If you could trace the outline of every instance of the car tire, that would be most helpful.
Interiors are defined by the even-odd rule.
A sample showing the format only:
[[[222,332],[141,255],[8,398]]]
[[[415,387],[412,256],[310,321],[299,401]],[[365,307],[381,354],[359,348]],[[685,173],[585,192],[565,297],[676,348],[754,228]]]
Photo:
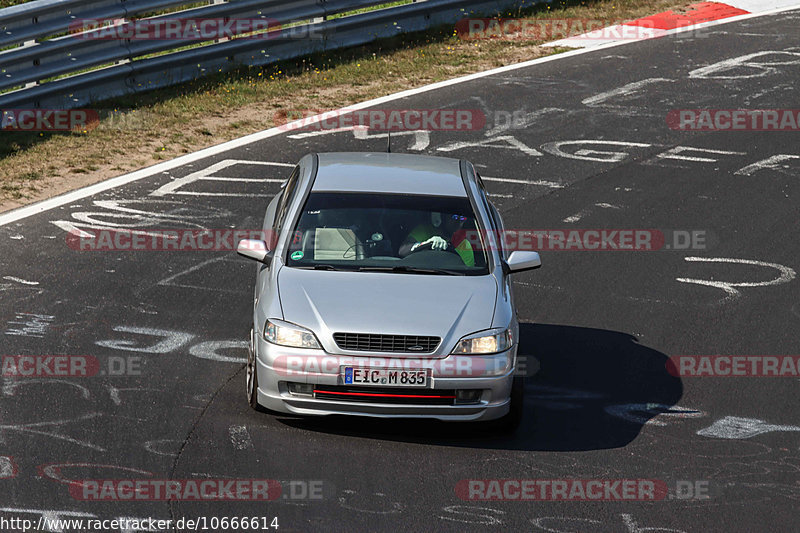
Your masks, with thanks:
[[[524,378],[519,375],[513,378],[512,388],[510,396],[510,408],[508,413],[495,421],[495,427],[501,433],[510,434],[515,432],[521,424],[524,413]]]
[[[251,327],[248,355],[246,366],[246,393],[248,402],[251,408],[259,412],[266,412],[266,409],[258,403],[258,396],[257,392],[258,388],[258,374],[256,368],[254,342],[254,329]]]

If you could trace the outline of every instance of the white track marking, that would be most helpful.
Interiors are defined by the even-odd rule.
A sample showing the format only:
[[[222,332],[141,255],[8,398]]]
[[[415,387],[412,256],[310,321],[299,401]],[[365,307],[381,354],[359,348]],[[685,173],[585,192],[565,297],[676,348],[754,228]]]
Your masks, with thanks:
[[[210,264],[222,261],[228,261],[233,262],[234,260],[226,256],[221,256],[204,261],[192,266],[187,269],[172,275],[159,281],[157,285],[162,286],[201,290],[220,292],[235,294],[240,294],[247,291],[241,290],[229,289],[217,286],[210,286],[194,285],[186,283],[179,283],[175,281],[180,277],[187,275],[199,270]]]
[[[300,139],[350,131],[356,139],[360,140],[381,139],[388,138],[390,133],[382,133],[370,134],[368,126],[362,126],[358,125],[349,127],[326,129],[289,135],[287,137],[291,139]],[[414,143],[409,146],[409,150],[416,151],[421,151],[426,149],[430,144],[430,132],[427,130],[415,130],[411,131],[405,131],[391,132],[391,137],[406,136],[413,135],[414,139]]]
[[[526,129],[537,121],[541,117],[548,114],[564,112],[564,110],[560,108],[545,108],[525,114],[519,121],[510,121],[503,124],[497,125],[485,132],[485,137],[490,137],[509,130]]]
[[[39,383],[44,384],[49,390],[56,383],[76,388],[81,394],[84,399],[90,399],[91,395],[90,390],[86,387],[77,383],[63,379],[45,378],[36,378],[14,379],[13,378],[4,380],[1,393],[5,396],[15,396],[17,387]]]
[[[120,228],[130,229],[129,233],[137,235],[162,236],[164,232],[131,229],[129,228],[140,228],[157,227],[160,223],[166,225],[180,223],[183,227],[190,226],[200,229],[206,229],[203,225],[189,221],[200,217],[183,213],[175,214],[137,209],[122,204],[145,202],[149,204],[159,204],[179,208],[185,207],[183,203],[170,200],[151,200],[93,200],[93,205],[109,211],[76,211],[69,215],[78,222],[67,220],[49,221],[54,225],[69,233],[74,234],[83,239],[96,238],[96,234],[81,230],[82,227],[100,230],[112,230]],[[214,219],[223,216],[216,213],[205,213],[204,219]]]
[[[19,278],[11,276],[4,276],[3,279],[16,282],[21,284],[35,286],[35,285],[39,285],[39,282],[33,281],[29,281]]]
[[[511,135],[505,135],[496,137],[471,141],[465,141],[451,142],[435,149],[438,151],[448,152],[470,148],[490,148],[512,150],[517,150],[529,156],[534,157],[542,156],[543,154],[534,148],[528,146]]]
[[[7,456],[0,456],[0,479],[7,479],[15,477],[17,470],[12,457]]]
[[[484,507],[479,507],[472,505],[452,505],[443,507],[442,511],[450,514],[453,516],[439,515],[437,518],[448,521],[476,525],[500,525],[503,523],[501,518],[505,511]]]
[[[580,220],[589,213],[588,210],[582,210],[577,213],[573,215],[567,217],[562,220],[562,222],[567,223],[574,223],[579,221]]]
[[[357,494],[357,491],[345,489],[341,492],[347,496],[340,496],[338,499],[340,507],[359,513],[364,513],[376,515],[384,515],[400,513],[404,510],[404,506],[401,502],[388,501],[385,495],[381,493],[373,493],[370,497],[377,496],[383,500],[377,504],[378,508],[374,505],[370,508],[356,507],[356,504],[352,501]]]
[[[713,158],[685,155],[681,155],[685,152],[700,152],[706,154],[733,155],[746,155],[746,152],[738,152],[700,148],[681,146],[677,146],[666,151],[656,155],[656,159],[669,159],[694,162],[704,162],[713,163],[718,161],[718,159]]]
[[[683,419],[688,418],[701,418],[706,416],[706,412],[690,408],[683,407],[676,405],[670,405],[658,403],[631,403],[629,404],[611,405],[604,408],[604,411],[608,414],[629,422],[637,424],[645,424],[653,426],[664,426],[669,425],[667,421],[671,418]]]
[[[164,162],[30,205],[12,211],[0,216],[0,227],[69,203],[167,171],[240,147],[285,133],[286,125],[259,132]],[[623,47],[641,41],[619,41],[591,48],[579,49],[505,66],[404,91],[366,101],[346,107],[351,110],[363,109],[404,98],[463,83],[521,69],[607,49]],[[766,16],[796,9],[799,6],[789,6],[763,12],[717,20],[667,31],[664,35],[670,35],[712,26],[727,24],[753,18]],[[322,120],[320,114],[315,120]],[[301,119],[307,123],[309,119]]]
[[[184,286],[182,285],[173,283],[175,279],[181,276],[186,275],[201,269],[210,264],[224,260],[220,257],[216,257],[196,264],[185,270],[179,272],[161,280],[156,284],[163,286]],[[202,287],[197,287],[191,286],[194,288],[200,288]]]
[[[176,456],[179,449],[182,443],[182,441],[175,439],[158,439],[156,440],[146,441],[144,444],[144,448],[148,451],[154,454],[164,456],[172,457]],[[165,451],[158,448],[162,448],[164,444],[171,444],[172,451]]]
[[[567,223],[573,223],[577,222],[583,218],[587,215],[591,213],[591,209],[586,208],[582,210],[575,214],[567,217],[562,220],[562,222]],[[601,202],[593,204],[595,207],[599,207],[605,209],[613,209],[618,210],[622,207],[608,203]]]
[[[783,6],[794,5],[797,0],[728,0],[724,3],[733,7],[755,13],[769,9],[775,9]],[[765,34],[756,33],[746,34],[763,37]]]
[[[81,421],[87,421],[103,415],[100,413],[94,412],[83,415],[73,419],[13,424],[4,424],[0,425],[0,443],[4,442],[4,431],[17,431],[21,433],[25,433],[45,436],[61,440],[102,452],[108,451],[104,448],[86,441],[82,441],[59,433],[44,431],[36,428],[42,428],[50,426],[61,426],[71,423]]]
[[[771,424],[762,420],[729,416],[727,416],[722,419],[715,421],[712,425],[696,432],[697,435],[723,439],[747,439],[762,434],[775,431],[790,432],[795,432],[800,431],[800,426]]]
[[[163,354],[171,352],[180,348],[194,338],[193,334],[178,331],[139,327],[121,326],[117,326],[112,329],[118,332],[130,333],[148,336],[160,337],[163,339],[150,346],[136,346],[135,341],[123,340],[103,340],[94,342],[96,345],[113,349],[139,352],[155,354]]]
[[[61,470],[65,468],[84,468],[95,469],[118,470],[139,474],[144,474],[152,477],[153,473],[148,471],[117,465],[111,465],[91,463],[62,463],[50,464],[43,466],[41,470],[45,477],[59,483],[70,485],[75,484],[83,486],[83,481],[79,478],[75,479],[63,477]]]
[[[689,72],[689,78],[722,80],[745,79],[767,76],[778,73],[777,67],[782,66],[800,65],[800,52],[782,51],[762,51],[720,61],[707,66],[695,69]],[[780,60],[770,61],[765,59],[770,56],[782,56]],[[740,71],[747,68],[748,73],[729,74],[732,71]]]
[[[409,148],[409,150],[418,151],[424,151],[430,144],[430,133],[426,130],[415,130],[406,132],[404,131],[391,133],[392,137],[404,135],[413,135],[414,139],[414,143]],[[355,138],[360,140],[377,139],[389,138],[389,133],[383,133],[369,134],[367,129],[354,129],[353,132]]]
[[[733,174],[738,175],[752,176],[757,171],[769,169],[778,171],[782,169],[787,169],[788,165],[778,164],[784,161],[796,159],[800,159],[800,155],[786,154],[778,154],[744,167]]]
[[[192,183],[199,181],[217,181],[251,183],[283,183],[286,179],[262,179],[214,176],[214,174],[229,167],[241,164],[255,164],[264,166],[291,167],[296,166],[288,163],[266,162],[257,162],[245,160],[226,159],[201,170],[194,172],[183,178],[176,179],[160,187],[149,195],[159,197],[170,195],[206,196],[225,197],[260,197],[264,194],[250,193],[205,192],[178,190]]]
[[[282,183],[287,180],[281,179],[270,179],[248,178],[215,177],[211,176],[203,177],[203,181],[235,182],[248,183]],[[216,194],[214,193],[207,193],[210,194]],[[190,193],[193,194],[198,194],[196,193]]]
[[[112,385],[107,385],[109,396],[113,403],[118,406],[122,404],[122,400],[119,393],[122,392],[134,391],[155,392],[162,392],[162,389],[146,388],[135,387],[127,388],[118,388]]]
[[[608,527],[609,523],[605,523],[599,520],[588,518],[564,516],[550,516],[530,519],[531,524],[536,527],[536,531],[544,531],[550,533],[576,533],[576,523],[591,524],[579,531],[598,531],[602,529],[597,526],[607,526],[602,528],[603,531],[609,531]],[[622,533],[640,533],[651,532],[674,533],[688,533],[684,530],[681,530],[663,527],[653,527],[651,526],[643,527],[636,521],[632,515],[622,513],[620,516],[624,529],[615,526],[613,530]],[[555,529],[557,524],[559,529]],[[560,529],[565,527],[568,529]]]
[[[287,135],[288,138],[293,139],[302,139],[349,131],[353,131],[354,132],[362,130],[366,132],[369,128],[367,126],[357,125],[356,126],[336,128],[318,130]]]
[[[235,449],[240,450],[253,449],[253,444],[250,435],[246,427],[242,425],[233,425],[229,427],[229,433],[232,445]]]
[[[189,348],[190,355],[203,359],[214,360],[212,361],[235,363],[242,364],[246,363],[247,359],[246,355],[241,357],[235,357],[222,355],[216,352],[223,350],[229,350],[234,349],[244,351],[248,350],[248,341],[231,340],[225,341],[209,341],[194,345]]]
[[[498,182],[519,184],[541,186],[551,188],[563,188],[566,186],[557,182],[542,180],[532,180],[530,181],[518,179],[504,178],[481,176],[482,181]]]
[[[621,514],[622,519],[627,529],[628,533],[643,533],[646,531],[659,531],[663,533],[686,533],[685,531],[676,529],[659,527],[640,527],[630,514]]]
[[[595,519],[576,517],[568,517],[555,516],[551,517],[542,517],[530,519],[533,526],[539,530],[551,533],[575,533],[574,525],[568,525],[569,529],[566,531],[559,529],[553,529],[552,522],[564,522],[571,523],[580,522],[592,524],[592,527],[588,530],[593,530],[597,529],[597,525],[602,525],[601,521]]]
[[[699,262],[741,264],[758,266],[776,269],[780,272],[779,276],[771,280],[760,282],[728,282],[712,280],[706,280],[690,278],[675,278],[678,282],[702,285],[718,288],[726,292],[727,296],[722,301],[728,301],[739,297],[741,294],[737,287],[763,287],[776,285],[787,283],[795,278],[796,274],[794,270],[781,264],[746,259],[689,257],[683,259],[688,262]]]
[[[598,145],[607,146],[647,148],[652,146],[652,144],[620,141],[598,140],[571,140],[545,143],[541,148],[546,152],[556,156],[572,159],[587,161],[613,163],[621,162],[630,155],[626,152],[616,152],[587,149],[582,149],[572,153],[564,152],[561,148],[566,146],[581,145]]]
[[[620,97],[626,97],[634,95],[642,91],[643,87],[657,83],[674,82],[677,80],[662,78],[649,78],[640,81],[632,82],[618,88],[600,93],[591,97],[586,98],[582,100],[583,104],[590,107],[594,107],[603,104],[608,100]]]
[[[19,313],[15,315],[15,320],[7,323],[10,326],[12,325],[16,327],[10,327],[4,331],[6,335],[33,337],[38,338],[42,338],[55,318],[55,316],[29,313]]]

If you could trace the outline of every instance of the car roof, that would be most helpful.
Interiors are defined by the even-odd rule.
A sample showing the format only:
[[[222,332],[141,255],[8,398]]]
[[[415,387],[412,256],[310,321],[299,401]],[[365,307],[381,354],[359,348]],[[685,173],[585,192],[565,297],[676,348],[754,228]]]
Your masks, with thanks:
[[[407,154],[351,152],[318,153],[318,168],[312,191],[365,192],[465,197],[467,193],[462,179],[459,159]]]

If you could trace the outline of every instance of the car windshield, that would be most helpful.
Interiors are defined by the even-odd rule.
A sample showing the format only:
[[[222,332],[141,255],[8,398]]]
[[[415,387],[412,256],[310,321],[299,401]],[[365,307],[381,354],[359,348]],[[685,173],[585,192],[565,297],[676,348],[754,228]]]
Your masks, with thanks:
[[[288,267],[334,270],[390,272],[412,274],[472,275],[488,274],[487,259],[470,201],[464,197],[453,197],[368,193],[324,192],[311,192],[292,235],[287,259]]]

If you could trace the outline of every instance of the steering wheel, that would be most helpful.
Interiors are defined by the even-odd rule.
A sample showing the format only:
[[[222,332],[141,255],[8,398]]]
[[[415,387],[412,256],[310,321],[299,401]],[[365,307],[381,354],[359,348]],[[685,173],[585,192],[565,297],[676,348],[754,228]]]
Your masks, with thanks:
[[[440,249],[432,250],[433,243],[422,244],[418,246],[413,250],[408,253],[408,256],[422,251],[431,252],[447,252],[458,255],[460,256],[453,245],[448,241],[446,249]]]

